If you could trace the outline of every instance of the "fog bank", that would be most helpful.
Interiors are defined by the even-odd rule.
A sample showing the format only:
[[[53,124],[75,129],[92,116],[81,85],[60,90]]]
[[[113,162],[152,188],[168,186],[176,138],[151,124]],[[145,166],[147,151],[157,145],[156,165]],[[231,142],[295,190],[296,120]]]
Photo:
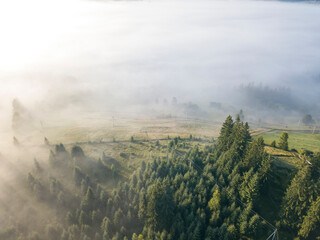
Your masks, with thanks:
[[[162,99],[176,97],[182,102],[191,101],[206,105],[211,101],[223,101],[231,104],[235,102],[233,91],[241,85],[252,83],[265,86],[290,88],[294,96],[307,102],[317,103],[319,99],[320,33],[320,4],[265,1],[129,1],[43,1],[33,0],[27,1],[4,1],[0,5],[0,24],[2,31],[0,46],[0,80],[3,85],[0,89],[2,113],[11,108],[11,100],[17,97],[28,106],[36,111],[45,109],[59,113],[71,106],[88,110],[118,110],[125,106],[130,109],[134,105],[155,102],[156,98]]]

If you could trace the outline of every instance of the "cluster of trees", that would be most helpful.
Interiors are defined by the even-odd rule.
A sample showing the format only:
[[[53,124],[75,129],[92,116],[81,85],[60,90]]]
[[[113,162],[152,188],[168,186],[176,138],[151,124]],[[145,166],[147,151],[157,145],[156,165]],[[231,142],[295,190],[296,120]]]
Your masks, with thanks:
[[[22,228],[18,225],[0,233],[0,239],[51,240],[123,240],[127,239],[138,240],[158,239],[163,240],[204,240],[223,239],[227,240],[250,239],[266,239],[273,231],[269,224],[255,212],[262,208],[265,187],[273,170],[271,157],[264,151],[264,142],[261,137],[254,140],[250,136],[248,124],[241,122],[239,117],[234,121],[230,115],[223,124],[219,137],[215,143],[201,149],[197,146],[191,149],[185,154],[179,154],[178,147],[180,139],[175,137],[168,145],[169,157],[163,158],[155,157],[149,162],[142,161],[141,165],[132,175],[128,181],[119,181],[119,186],[111,192],[107,182],[114,181],[118,178],[102,160],[95,161],[85,156],[80,147],[74,147],[69,155],[62,144],[56,146],[55,151],[51,151],[49,159],[49,168],[42,167],[36,160],[34,171],[28,174],[28,186],[35,196],[36,200],[56,210],[57,220],[47,219],[39,229]],[[296,175],[287,190],[283,199],[283,210],[278,218],[281,228],[293,232],[292,236],[297,236],[301,239],[315,239],[319,234],[320,182],[319,177],[320,156],[316,155],[311,158],[312,165],[304,166]]]
[[[282,133],[279,138],[278,147],[283,150],[288,151],[289,149],[289,145],[288,141],[289,137],[288,132],[282,132]],[[277,144],[275,140],[271,142],[270,146],[275,148],[276,146],[277,148]]]
[[[306,106],[302,106],[297,100],[291,93],[290,89],[286,88],[271,88],[267,86],[248,84],[249,85],[239,87],[240,101],[248,107],[255,108],[259,110],[276,110],[274,111],[283,110],[290,110],[297,111],[301,110],[302,111],[306,109]]]
[[[306,164],[301,167],[291,182],[291,183],[287,190],[283,200],[281,216],[283,228],[288,231],[294,231],[302,239],[319,239],[320,233],[320,158],[320,154],[318,153],[308,157],[311,164]]]

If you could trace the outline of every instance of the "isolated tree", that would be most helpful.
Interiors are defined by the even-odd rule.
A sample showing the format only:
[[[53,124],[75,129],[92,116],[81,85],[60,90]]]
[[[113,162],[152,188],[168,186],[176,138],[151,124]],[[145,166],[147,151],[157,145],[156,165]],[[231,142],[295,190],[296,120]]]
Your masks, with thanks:
[[[303,118],[302,120],[303,124],[309,126],[314,124],[315,122],[311,115],[310,114],[306,114]]]
[[[83,158],[85,156],[83,151],[81,147],[77,146],[73,146],[71,152],[71,156],[74,158]]]
[[[288,141],[289,135],[288,137],[288,132],[282,132],[282,133],[279,139],[279,147],[282,149],[287,151],[288,149]]]
[[[19,146],[20,144],[17,138],[14,136],[13,139],[13,143],[15,146]]]
[[[171,150],[174,146],[174,142],[172,139],[168,144],[168,149]]]
[[[49,141],[46,136],[45,138],[44,136],[44,144],[48,146],[50,145]]]
[[[179,137],[175,137],[174,140],[174,145],[177,145],[179,140]]]

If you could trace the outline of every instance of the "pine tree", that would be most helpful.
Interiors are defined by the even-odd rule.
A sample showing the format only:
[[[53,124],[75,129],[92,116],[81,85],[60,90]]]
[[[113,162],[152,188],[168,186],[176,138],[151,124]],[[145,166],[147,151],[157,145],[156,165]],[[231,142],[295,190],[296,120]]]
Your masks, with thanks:
[[[167,189],[169,188],[161,184],[155,184],[152,188],[149,195],[148,194],[147,209],[147,214],[149,221],[153,226],[157,226],[159,229],[163,229],[165,227],[170,225],[173,219],[174,213],[174,205],[172,193]]]
[[[298,226],[302,223],[303,219],[307,212],[308,206],[308,202],[312,201],[312,199],[319,195],[319,189],[316,189],[317,185],[312,177],[311,172],[311,166],[303,166],[296,175],[291,182],[290,186],[287,188],[286,193],[283,200],[282,213],[282,220],[284,225],[292,228],[296,230]]]
[[[81,184],[81,182],[84,176],[82,175],[84,175],[79,167],[75,167],[73,173],[73,175],[76,186],[80,186]]]
[[[84,153],[81,147],[77,146],[73,146],[71,152],[71,156],[74,158],[81,158],[85,157]]]
[[[140,220],[141,218],[141,220],[145,218],[146,214],[147,202],[145,194],[142,194],[140,198],[139,207],[138,216]]]
[[[96,199],[92,188],[88,186],[86,195],[81,204],[82,205],[82,209],[89,210],[93,210],[95,208],[96,204]]]
[[[230,147],[232,143],[231,139],[229,137],[232,133],[233,125],[234,125],[232,117],[229,115],[226,119],[222,126],[221,131],[220,129],[220,134],[218,138],[218,149],[221,151],[225,151],[230,148]]]
[[[208,203],[208,206],[211,211],[219,211],[220,209],[220,204],[221,198],[219,190],[217,188],[213,194],[213,196]]]
[[[254,173],[253,168],[252,168],[247,172],[246,172],[244,176],[244,180],[241,185],[241,189],[239,193],[240,195],[242,200],[248,202],[246,203],[253,202],[258,196],[258,190],[259,182],[258,173]]]
[[[80,226],[88,224],[88,218],[87,214],[83,211],[81,211],[79,218],[79,224]]]
[[[279,139],[279,147],[282,149],[287,151],[288,149],[288,139],[289,137],[287,132],[282,132],[282,133]]]
[[[111,235],[112,231],[111,227],[112,229],[112,227],[111,223],[108,217],[104,217],[104,218],[101,225],[101,229],[103,233],[103,238],[106,239]]]
[[[312,231],[316,230],[318,235],[320,234],[320,214],[319,216],[320,210],[320,196],[318,196],[317,200],[313,202],[307,213],[307,214],[304,218],[303,222],[299,231],[299,236],[303,237],[305,239],[309,239],[307,238],[311,235]]]
[[[194,232],[191,239],[194,240],[199,240],[203,239],[201,237],[202,234],[201,233],[201,226],[202,225],[198,224],[194,231]]]

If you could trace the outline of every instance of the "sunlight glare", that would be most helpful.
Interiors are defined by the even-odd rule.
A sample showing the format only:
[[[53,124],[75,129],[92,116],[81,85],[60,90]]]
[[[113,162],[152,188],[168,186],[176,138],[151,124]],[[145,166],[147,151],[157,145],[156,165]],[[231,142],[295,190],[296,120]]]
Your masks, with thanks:
[[[51,58],[49,52],[56,49],[52,47],[59,45],[59,39],[62,35],[67,34],[67,26],[72,23],[74,10],[72,7],[72,1],[48,1],[32,0],[28,1],[20,0],[14,0],[12,1],[1,1],[0,6],[0,27],[1,31],[0,46],[0,70],[3,72],[13,72],[25,69],[37,63],[38,58]]]

